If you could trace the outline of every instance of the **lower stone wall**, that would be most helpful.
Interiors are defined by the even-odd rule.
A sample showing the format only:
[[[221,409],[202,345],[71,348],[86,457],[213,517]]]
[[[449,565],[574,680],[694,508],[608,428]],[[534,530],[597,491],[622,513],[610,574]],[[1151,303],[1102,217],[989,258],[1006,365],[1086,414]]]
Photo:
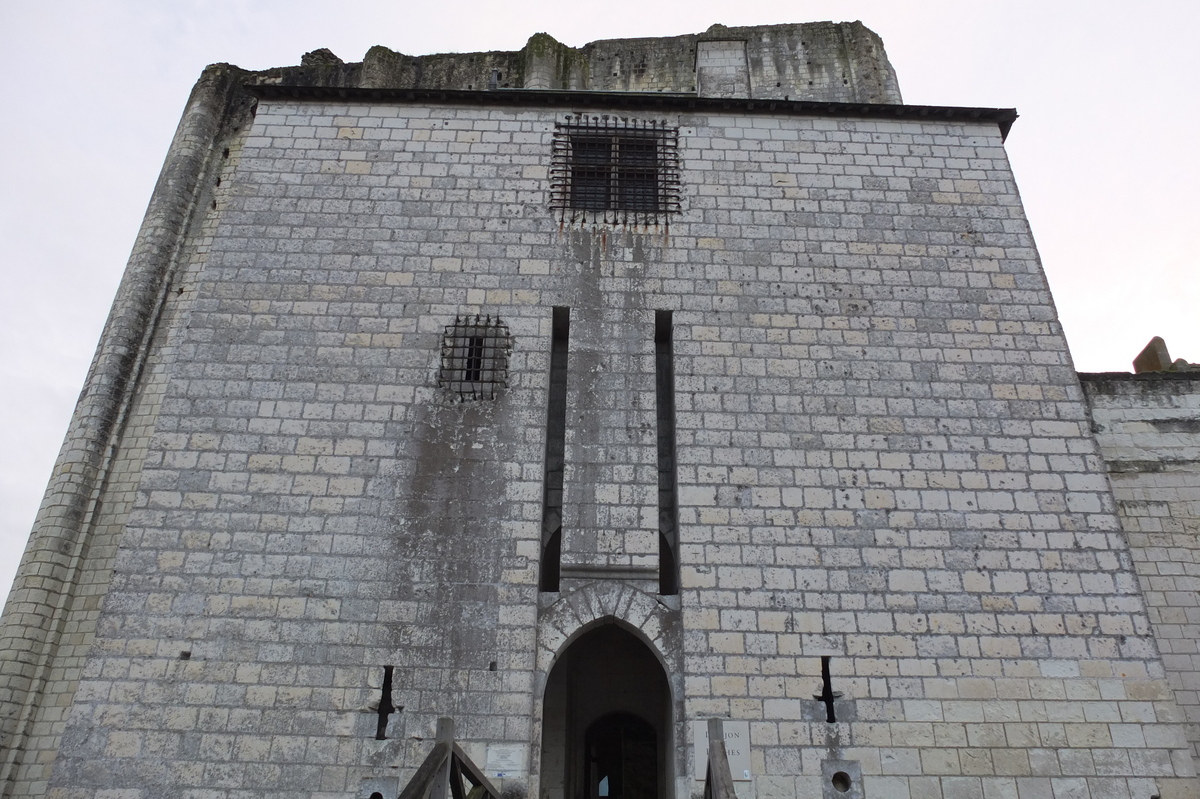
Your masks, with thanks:
[[[1084,374],[1080,377],[1091,408],[1097,439],[1109,467],[1110,477],[1160,650],[1176,700],[1187,716],[1189,738],[1195,755],[1200,755],[1200,373],[1152,373],[1148,374]]]
[[[554,108],[262,99],[248,137],[181,332],[93,644],[76,689],[46,799],[367,799],[370,785],[411,777],[444,716],[476,763],[507,752],[503,792],[547,795],[555,750],[544,732],[573,731],[578,765],[594,720],[574,725],[552,687],[558,668],[594,657],[578,689],[621,682],[608,709],[623,714],[649,694],[635,676],[658,682],[649,719],[679,799],[699,793],[691,724],[715,717],[740,722],[750,745],[738,790],[742,799],[832,797],[831,768],[846,772],[864,796],[903,799],[1195,798],[1195,773],[1100,457],[995,125],[671,110],[657,123],[679,128],[682,208],[666,230],[568,226],[549,206],[554,135],[567,113]],[[615,560],[658,516],[657,318],[671,312],[678,493],[679,596],[608,588],[639,573],[562,574],[561,591],[538,591],[555,310],[570,308],[563,452],[563,527],[563,565],[641,566]],[[444,361],[467,317],[501,319],[511,333],[506,385],[493,402],[461,402]],[[609,651],[638,652],[638,668],[596,676],[596,661]]]

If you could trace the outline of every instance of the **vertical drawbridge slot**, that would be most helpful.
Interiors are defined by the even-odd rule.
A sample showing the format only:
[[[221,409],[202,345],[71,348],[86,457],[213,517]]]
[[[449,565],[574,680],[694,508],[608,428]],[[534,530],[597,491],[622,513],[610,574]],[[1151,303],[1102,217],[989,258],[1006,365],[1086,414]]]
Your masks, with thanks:
[[[655,311],[656,398],[659,529],[659,594],[669,595],[678,593],[678,524],[676,458],[673,328],[672,311]]]
[[[563,489],[565,458],[565,441],[567,406],[567,382],[570,312],[568,307],[555,307],[553,311],[544,475],[544,502],[539,590],[553,593],[559,590],[563,504]]]

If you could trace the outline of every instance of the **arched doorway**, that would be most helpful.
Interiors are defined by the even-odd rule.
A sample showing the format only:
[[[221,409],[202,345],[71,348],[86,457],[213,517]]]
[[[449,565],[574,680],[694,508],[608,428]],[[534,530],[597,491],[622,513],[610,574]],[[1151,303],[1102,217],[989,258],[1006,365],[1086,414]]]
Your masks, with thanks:
[[[667,678],[655,654],[633,634],[614,624],[605,625],[584,634],[563,652],[548,676],[543,708],[541,782],[543,799],[669,799],[672,785],[670,774],[671,701]]]

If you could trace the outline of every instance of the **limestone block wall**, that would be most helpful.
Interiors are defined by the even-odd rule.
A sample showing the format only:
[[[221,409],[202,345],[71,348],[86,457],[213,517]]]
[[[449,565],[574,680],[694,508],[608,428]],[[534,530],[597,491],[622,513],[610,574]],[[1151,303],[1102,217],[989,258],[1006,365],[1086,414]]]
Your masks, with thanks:
[[[672,779],[677,797],[695,794],[689,722],[716,715],[750,722],[752,775],[745,797],[826,795],[825,765],[850,762],[865,796],[1194,796],[1194,768],[1086,412],[995,123],[659,108],[653,118],[679,128],[682,210],[665,225],[567,224],[547,207],[554,127],[580,108],[264,98],[241,154],[173,363],[93,646],[78,687],[47,796],[341,797],[413,773],[441,714],[454,716],[466,749],[482,761],[490,744],[511,743],[527,765],[504,780],[509,789],[544,795],[538,763],[546,673],[573,635],[596,621],[622,622],[659,655],[673,692]],[[655,497],[655,311],[673,312],[681,593],[661,598],[634,582],[601,578],[538,592],[553,307],[572,308],[568,397],[564,512],[583,563],[619,559]],[[513,335],[507,385],[494,402],[461,402],[438,385],[447,325],[475,313],[501,317]],[[395,713],[375,739],[384,667],[392,666]],[[839,718],[829,723],[816,695],[827,657]],[[603,492],[581,474],[589,467],[614,486]]]
[[[1190,740],[1195,751],[1200,745],[1200,376],[1187,373],[1113,374],[1081,374],[1099,445],[1108,465],[1110,479],[1145,595],[1155,634],[1175,697],[1187,715]]]

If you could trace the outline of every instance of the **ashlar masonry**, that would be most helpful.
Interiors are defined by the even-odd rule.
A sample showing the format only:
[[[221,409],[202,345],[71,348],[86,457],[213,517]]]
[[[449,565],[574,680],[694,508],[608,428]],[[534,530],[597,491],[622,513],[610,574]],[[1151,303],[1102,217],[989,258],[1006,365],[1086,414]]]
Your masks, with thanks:
[[[904,105],[880,39],[859,23],[810,23],[566,46],[538,33],[521,52],[410,57],[375,47],[356,65],[319,50],[298,66],[253,73],[222,64],[206,69],[185,108],[0,626],[1,796],[88,799],[395,799],[452,724],[458,752],[505,796],[683,798],[704,792],[709,718],[721,719],[737,795],[748,797],[1177,799],[1196,796],[1196,663],[1192,612],[1157,538],[1169,534],[1194,553],[1196,483],[1145,478],[1166,493],[1124,528],[1142,485],[1111,480],[1093,418],[1132,419],[1128,393],[1084,390],[1073,368],[1003,146],[1014,111]]]

